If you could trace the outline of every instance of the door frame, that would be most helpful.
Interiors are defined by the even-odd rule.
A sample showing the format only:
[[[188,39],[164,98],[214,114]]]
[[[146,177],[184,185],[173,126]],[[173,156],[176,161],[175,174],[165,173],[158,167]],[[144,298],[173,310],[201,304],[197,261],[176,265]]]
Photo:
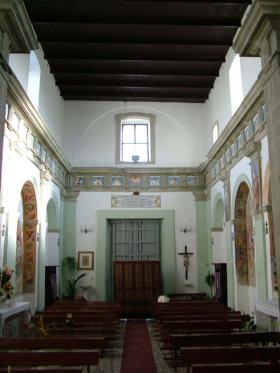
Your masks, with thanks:
[[[161,219],[161,225],[161,283],[164,294],[176,292],[176,259],[175,236],[175,224],[174,210],[167,210],[161,209],[159,210],[97,210],[97,237],[96,260],[96,294],[97,300],[111,300],[112,267],[111,244],[111,230],[110,219]]]

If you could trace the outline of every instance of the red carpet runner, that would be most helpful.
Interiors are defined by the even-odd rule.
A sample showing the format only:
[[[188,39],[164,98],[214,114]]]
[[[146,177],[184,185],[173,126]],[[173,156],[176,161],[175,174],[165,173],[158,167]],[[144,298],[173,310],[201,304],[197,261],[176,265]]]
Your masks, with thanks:
[[[157,372],[153,356],[152,348],[148,331],[145,321],[130,321],[128,320],[126,328],[126,333],[124,342],[123,353],[121,368],[121,373],[155,373]]]

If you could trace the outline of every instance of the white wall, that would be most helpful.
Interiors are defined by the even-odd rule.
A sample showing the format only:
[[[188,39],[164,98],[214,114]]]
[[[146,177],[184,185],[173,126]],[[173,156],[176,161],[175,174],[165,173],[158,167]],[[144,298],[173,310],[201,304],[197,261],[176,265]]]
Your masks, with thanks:
[[[97,241],[97,210],[111,209],[111,195],[115,193],[107,192],[81,192],[77,200],[76,231],[76,245],[77,251],[94,251],[98,250],[96,245]],[[188,245],[188,251],[196,253],[196,226],[195,205],[193,194],[190,192],[167,192],[158,194],[161,195],[161,208],[174,210],[175,216],[175,231],[176,249],[178,253],[184,251],[184,246]],[[189,275],[188,280],[185,280],[185,270],[183,264],[183,257],[176,255],[177,267],[177,273],[173,273],[176,278],[176,287],[178,292],[194,292],[197,288],[197,271],[196,254],[193,254],[190,260]],[[85,281],[91,280],[93,288],[95,287],[96,270],[99,269],[95,267],[93,271],[87,271],[88,275]],[[93,227],[93,233],[84,234],[80,232],[80,227],[85,225]],[[179,230],[182,224],[192,225],[192,233],[184,233]],[[89,292],[90,297],[95,297],[94,290]],[[129,193],[120,193],[125,195]],[[81,284],[84,283],[82,279]]]
[[[63,128],[63,123],[64,101],[60,96],[60,92],[55,83],[54,77],[50,72],[50,68],[47,61],[44,59],[44,55],[41,48],[34,51],[40,66],[40,78],[39,97],[35,98],[29,94],[29,96],[35,108],[36,108],[43,119],[53,137],[60,146],[62,146]],[[9,63],[17,78],[28,95],[28,86],[30,67],[30,54],[10,54],[9,59]]]
[[[241,95],[239,104],[241,103],[257,79],[261,69],[261,65],[260,58],[247,58],[241,57],[239,61],[235,60],[236,55],[232,48],[230,48],[226,56],[226,60],[221,67],[219,75],[215,81],[214,86],[210,93],[209,98],[205,104],[205,119],[206,141],[206,152],[208,152],[212,145],[212,128],[215,122],[218,121],[219,127],[219,132],[220,134],[229,121],[239,105],[232,105],[230,81],[230,72],[233,62],[237,63],[237,77],[232,76],[232,82],[238,85],[234,89],[232,84],[232,90],[239,93]]]
[[[9,54],[9,64],[18,80],[26,92],[27,92],[28,84],[29,64],[30,60],[30,55],[28,54]]]
[[[156,161],[155,166],[167,166],[176,167],[197,166],[205,159],[205,131],[203,121],[204,104],[156,103],[134,103],[112,102],[77,102],[65,102],[64,133],[64,137],[63,148],[66,156],[74,166],[99,166],[110,167],[117,166],[115,159],[115,132],[116,128],[115,115],[120,113],[133,112],[151,113],[156,115],[155,131]]]

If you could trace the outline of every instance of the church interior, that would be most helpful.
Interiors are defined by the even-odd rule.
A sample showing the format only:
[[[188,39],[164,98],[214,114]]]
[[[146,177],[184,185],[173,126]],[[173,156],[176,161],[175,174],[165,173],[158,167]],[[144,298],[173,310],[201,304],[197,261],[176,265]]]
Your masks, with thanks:
[[[254,330],[264,338],[276,338],[263,343],[263,356],[269,356],[262,363],[226,362],[221,367],[195,363],[184,363],[190,373],[218,373],[222,370],[248,372],[280,371],[279,293],[280,267],[280,6],[279,0],[185,0],[0,0],[0,343],[0,367],[13,366],[13,359],[2,345],[16,346],[7,340],[29,333],[22,331],[22,320],[34,321],[42,335],[50,334],[48,320],[63,320],[63,327],[55,329],[68,348],[88,348],[89,336],[84,328],[76,342],[73,334],[79,323],[93,330],[90,320],[101,322],[106,315],[107,326],[117,319],[127,320],[116,328],[129,349],[131,336],[147,318],[157,322],[143,331],[139,339],[151,337],[150,349],[157,357],[153,367],[135,367],[135,361],[115,359],[110,367],[96,367],[99,354],[73,356],[68,352],[68,366],[87,365],[90,372],[173,372],[182,370],[177,360],[188,361],[188,346],[198,346],[200,358],[203,343],[188,339],[191,335],[188,329],[199,323],[198,334],[208,324],[206,338],[213,339],[211,322],[220,321],[219,331],[233,332],[225,323],[235,322],[234,332]],[[175,351],[167,365],[161,342],[184,347]],[[173,337],[181,328],[185,333],[184,342]],[[131,354],[146,354],[140,343],[140,350]],[[41,361],[49,359],[42,354]]]

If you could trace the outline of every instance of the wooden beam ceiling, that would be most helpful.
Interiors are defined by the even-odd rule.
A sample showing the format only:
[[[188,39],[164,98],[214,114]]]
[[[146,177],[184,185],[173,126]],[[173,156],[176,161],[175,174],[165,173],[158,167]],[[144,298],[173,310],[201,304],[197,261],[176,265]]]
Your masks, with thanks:
[[[204,102],[207,98],[235,34],[240,24],[241,19],[250,1],[242,0],[221,1],[157,0],[24,0],[28,12],[62,96],[66,100],[103,100],[193,102]]]

